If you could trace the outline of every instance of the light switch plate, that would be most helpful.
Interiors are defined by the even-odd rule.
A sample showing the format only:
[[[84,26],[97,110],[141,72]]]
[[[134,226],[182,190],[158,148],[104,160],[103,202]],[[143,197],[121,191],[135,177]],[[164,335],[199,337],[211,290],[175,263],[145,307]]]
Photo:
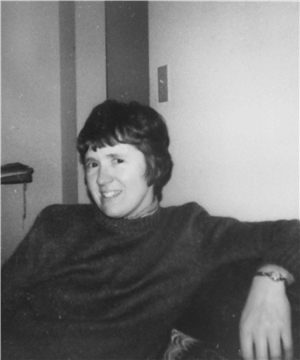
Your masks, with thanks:
[[[168,100],[168,70],[167,65],[163,65],[165,66],[158,67],[158,101],[161,102],[167,102]]]

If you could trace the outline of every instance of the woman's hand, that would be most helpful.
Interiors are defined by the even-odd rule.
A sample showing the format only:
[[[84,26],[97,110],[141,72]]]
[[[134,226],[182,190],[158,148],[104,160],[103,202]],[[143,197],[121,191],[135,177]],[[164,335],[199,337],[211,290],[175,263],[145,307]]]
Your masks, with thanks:
[[[269,359],[276,360],[281,359],[292,360],[292,354],[291,312],[289,301],[286,295],[284,281],[275,282],[268,277],[257,277],[253,280],[249,295],[244,309],[242,313],[240,324],[240,338],[242,354],[243,358],[247,360],[253,359],[264,360]]]

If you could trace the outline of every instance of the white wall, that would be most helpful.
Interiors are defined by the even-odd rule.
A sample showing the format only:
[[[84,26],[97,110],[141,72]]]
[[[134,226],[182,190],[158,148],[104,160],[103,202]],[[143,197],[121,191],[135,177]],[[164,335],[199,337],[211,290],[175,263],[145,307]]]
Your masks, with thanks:
[[[23,185],[1,185],[2,196],[1,201],[2,208],[1,215],[2,259],[7,258],[18,243],[27,232],[38,213],[47,205],[61,202],[62,198],[60,115],[59,36],[58,9],[58,2],[2,2],[1,6],[2,18],[1,28],[2,44],[2,110],[1,118],[2,128],[2,164],[18,162],[34,167],[33,182],[28,185],[26,194],[27,216],[23,223]]]
[[[165,189],[163,205],[180,204],[189,201],[197,201],[212,214],[233,216],[243,220],[256,220],[299,217],[299,130],[298,126],[299,106],[299,7],[298,3],[250,2],[163,2],[150,1],[149,6],[150,76],[150,102],[167,120],[171,137],[171,151],[175,164],[173,177]],[[167,64],[169,68],[170,101],[165,103],[158,103],[157,88],[157,67]]]

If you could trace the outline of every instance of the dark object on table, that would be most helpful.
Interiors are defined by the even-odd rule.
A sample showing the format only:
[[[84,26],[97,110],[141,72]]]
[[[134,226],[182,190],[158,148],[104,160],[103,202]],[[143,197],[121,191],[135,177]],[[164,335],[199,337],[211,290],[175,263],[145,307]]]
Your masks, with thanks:
[[[34,171],[30,166],[24,165],[20,163],[12,163],[1,166],[1,184],[11,184],[28,183],[32,182],[32,175]]]

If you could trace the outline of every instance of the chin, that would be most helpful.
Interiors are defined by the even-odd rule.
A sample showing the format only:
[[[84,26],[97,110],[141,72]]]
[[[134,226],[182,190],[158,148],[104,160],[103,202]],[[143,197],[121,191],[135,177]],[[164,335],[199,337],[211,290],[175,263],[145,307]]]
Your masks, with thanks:
[[[125,214],[121,211],[105,209],[100,208],[101,211],[107,216],[113,218],[122,218],[126,216],[126,212]]]

